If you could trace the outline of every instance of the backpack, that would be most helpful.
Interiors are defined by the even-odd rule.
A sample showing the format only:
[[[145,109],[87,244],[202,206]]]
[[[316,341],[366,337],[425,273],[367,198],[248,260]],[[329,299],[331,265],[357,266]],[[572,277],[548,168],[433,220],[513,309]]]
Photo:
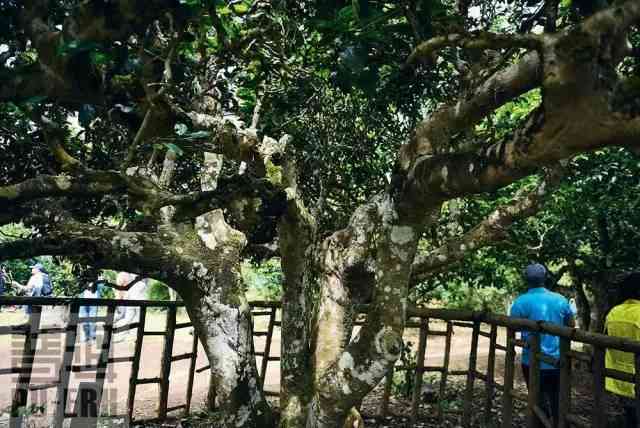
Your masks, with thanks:
[[[49,275],[48,274],[42,273],[43,278],[42,281],[42,296],[49,296],[53,294],[53,285]]]

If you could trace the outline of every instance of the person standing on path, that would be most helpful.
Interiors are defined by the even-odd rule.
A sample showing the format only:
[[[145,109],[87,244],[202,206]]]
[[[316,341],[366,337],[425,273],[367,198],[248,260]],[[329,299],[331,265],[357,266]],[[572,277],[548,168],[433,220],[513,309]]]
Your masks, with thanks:
[[[621,291],[622,303],[612,308],[605,320],[605,334],[640,341],[640,273],[632,273],[625,277],[621,285]],[[624,428],[638,428],[638,421],[634,405],[635,391],[635,384],[607,377],[605,381],[606,390],[616,395],[621,403],[624,410]],[[605,356],[605,365],[607,369],[613,369],[635,375],[635,367],[634,354],[607,348]]]
[[[134,283],[136,276],[130,273],[125,272],[121,272],[117,275],[116,282],[119,291],[126,289],[123,298],[126,300],[146,300],[146,281],[142,279]],[[121,307],[117,318],[116,319],[116,327],[124,326],[139,322],[140,316],[140,307],[134,306],[128,306],[124,307]],[[134,332],[133,328],[120,333],[115,341],[118,342],[123,340]]]
[[[538,263],[529,265],[525,270],[524,277],[528,286],[528,291],[517,298],[511,308],[510,317],[523,318],[535,321],[542,321],[559,325],[573,327],[575,326],[575,314],[568,300],[563,296],[549,290],[544,286],[547,279],[547,271],[545,267]],[[541,406],[556,427],[559,417],[559,387],[560,369],[541,361],[540,366]],[[559,340],[558,336],[521,331],[521,339],[527,343],[532,334],[539,334],[542,353],[556,359],[560,358],[559,345]],[[524,378],[529,388],[529,376],[530,354],[529,349],[525,347],[522,353],[522,367]]]
[[[96,333],[96,324],[95,320],[82,320],[84,318],[95,318],[98,314],[98,306],[81,306],[79,309],[79,316],[81,319],[83,332],[83,338],[82,342],[87,343],[95,342],[97,336]],[[104,291],[103,280],[99,279],[97,281],[89,283],[80,295],[80,298],[96,299],[103,297]]]
[[[41,263],[37,263],[31,266],[31,276],[26,285],[23,285],[15,281],[11,284],[24,292],[27,296],[34,297],[40,297],[44,295],[50,295],[49,288],[50,290],[51,284],[50,279],[43,266]],[[25,312],[27,315],[31,314],[31,305],[25,305]],[[48,284],[48,288],[44,286]]]

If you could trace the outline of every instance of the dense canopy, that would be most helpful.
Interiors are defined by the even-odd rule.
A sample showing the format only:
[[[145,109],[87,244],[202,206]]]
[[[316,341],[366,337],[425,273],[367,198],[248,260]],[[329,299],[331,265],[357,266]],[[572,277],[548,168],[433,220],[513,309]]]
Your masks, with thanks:
[[[606,178],[615,168],[629,186],[637,186],[635,159],[640,133],[637,29],[640,1],[533,0],[381,1],[141,0],[3,0],[0,11],[0,225],[22,222],[35,233],[0,243],[0,260],[55,254],[91,269],[123,270],[164,281],[181,295],[209,358],[216,405],[224,426],[263,427],[274,424],[273,414],[259,387],[251,339],[250,315],[239,270],[242,260],[280,257],[283,270],[283,353],[279,424],[283,427],[340,427],[400,356],[406,309],[411,288],[447,273],[482,247],[504,241],[512,224],[521,246],[538,246],[539,230],[556,227],[563,231],[541,243],[536,255],[561,266],[580,265],[604,252],[615,263],[633,265],[635,250],[623,256],[583,236],[577,248],[571,235],[582,234],[577,218],[588,213],[566,202],[577,198],[569,192],[587,192],[596,211],[598,192],[627,191]],[[620,200],[608,209],[606,240],[635,227],[636,220],[626,220],[631,206]],[[518,221],[535,213],[557,188],[550,214],[529,228]],[[353,304],[369,303],[367,322],[352,339]],[[587,247],[587,256],[570,257]]]

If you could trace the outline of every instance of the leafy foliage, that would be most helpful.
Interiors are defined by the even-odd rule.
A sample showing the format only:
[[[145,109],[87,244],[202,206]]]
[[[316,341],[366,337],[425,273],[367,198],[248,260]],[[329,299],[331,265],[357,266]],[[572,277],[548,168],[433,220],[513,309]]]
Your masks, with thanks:
[[[500,314],[506,312],[510,291],[508,285],[502,287],[494,286],[477,286],[476,284],[468,285],[459,281],[454,278],[446,284],[446,286],[439,285],[436,289],[429,292],[423,297],[433,304],[434,299],[448,309],[459,309],[477,311],[487,311]]]
[[[259,264],[244,263],[242,267],[242,272],[243,280],[248,290],[247,293],[252,298],[279,301],[282,295],[283,272],[281,268],[279,259],[271,259]]]
[[[150,300],[170,300],[170,294],[167,285],[159,281],[153,279],[149,279],[147,287],[147,298]]]
[[[497,246],[483,249],[468,255],[457,268],[438,275],[428,282],[417,287],[415,294],[417,299],[423,301],[439,300],[448,306],[478,309],[486,302],[500,301],[506,296],[523,291],[526,287],[520,276],[523,267],[532,261],[542,262],[553,272],[563,272],[565,276],[552,278],[551,285],[566,294],[573,294],[585,284],[589,289],[600,288],[607,289],[618,281],[624,273],[638,269],[640,257],[636,243],[640,234],[640,216],[637,209],[640,200],[638,176],[640,165],[634,155],[622,149],[611,149],[578,156],[569,163],[567,175],[561,186],[551,195],[543,208],[537,215],[516,223],[509,231],[509,238]],[[458,216],[447,218],[455,224],[453,232],[443,229],[454,236],[471,227],[506,199],[512,188],[497,193],[497,198],[488,196],[465,201]],[[517,184],[515,188],[535,185],[535,178]],[[500,303],[494,309],[504,310]],[[613,289],[604,292],[615,293]]]

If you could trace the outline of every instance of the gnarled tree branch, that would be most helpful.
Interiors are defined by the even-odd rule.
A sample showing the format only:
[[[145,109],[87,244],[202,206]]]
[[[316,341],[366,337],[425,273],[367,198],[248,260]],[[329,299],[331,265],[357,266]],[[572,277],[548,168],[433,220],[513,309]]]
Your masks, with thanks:
[[[79,222],[62,220],[57,224],[57,228],[43,237],[31,239],[23,239],[0,243],[0,260],[14,259],[18,258],[25,259],[43,255],[80,256],[90,261],[96,268],[113,268],[152,275],[159,277],[165,276],[161,270],[162,266],[167,266],[172,253],[166,251],[160,236],[154,233],[126,232],[103,228]]]
[[[542,78],[542,69],[538,54],[533,52],[524,56],[513,65],[497,72],[471,93],[469,97],[461,98],[456,104],[443,106],[433,113],[416,127],[409,142],[400,149],[399,162],[404,171],[408,169],[418,156],[432,154],[448,146],[450,139],[456,134],[469,128],[484,118],[488,114],[505,103],[541,84]]]
[[[138,201],[143,202],[155,207],[160,207],[172,201],[187,199],[183,196],[176,196],[159,188],[155,183],[143,177],[133,175],[129,176],[116,171],[94,170],[84,170],[74,175],[41,175],[16,184],[0,187],[0,202],[15,204],[21,202],[51,197],[94,196],[112,194],[129,194],[136,197]]]
[[[564,172],[562,167],[558,166],[551,169],[545,176],[544,180],[532,191],[526,194],[516,196],[514,200],[508,204],[499,207],[472,229],[461,236],[453,238],[441,246],[425,254],[417,256],[412,267],[412,283],[416,283],[424,280],[464,258],[469,252],[494,244],[505,239],[507,230],[515,221],[533,215],[542,207],[547,195],[559,184]]]
[[[434,57],[439,50],[448,47],[459,47],[466,50],[492,50],[504,48],[522,48],[531,50],[535,50],[541,48],[542,42],[538,36],[530,34],[501,34],[481,31],[464,34],[450,34],[442,36],[438,36],[419,44],[406,60],[408,65],[414,64],[421,60],[428,60],[434,63]]]

